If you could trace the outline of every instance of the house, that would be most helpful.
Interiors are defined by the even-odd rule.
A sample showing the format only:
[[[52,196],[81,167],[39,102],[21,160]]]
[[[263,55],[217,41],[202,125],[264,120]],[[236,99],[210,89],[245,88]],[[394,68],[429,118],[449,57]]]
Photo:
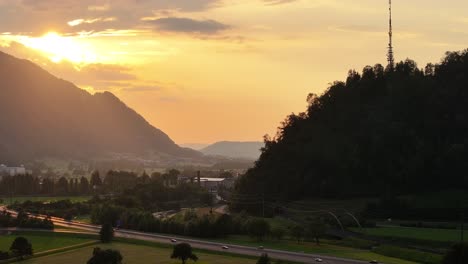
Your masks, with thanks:
[[[217,193],[220,187],[230,188],[234,185],[234,180],[229,178],[200,178],[200,186],[201,186],[206,189],[210,192],[213,193]]]
[[[6,165],[2,164],[0,166],[0,175],[3,176],[11,176],[22,175],[26,174],[26,170],[24,166],[22,165],[19,167],[7,167]]]

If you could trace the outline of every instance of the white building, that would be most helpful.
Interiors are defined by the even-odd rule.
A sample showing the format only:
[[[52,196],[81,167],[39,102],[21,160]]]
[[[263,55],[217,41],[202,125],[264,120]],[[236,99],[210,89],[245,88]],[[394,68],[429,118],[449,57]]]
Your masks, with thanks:
[[[6,165],[2,164],[0,166],[0,176],[3,175],[11,176],[22,175],[26,174],[26,170],[24,166],[22,165],[19,167],[7,167]]]

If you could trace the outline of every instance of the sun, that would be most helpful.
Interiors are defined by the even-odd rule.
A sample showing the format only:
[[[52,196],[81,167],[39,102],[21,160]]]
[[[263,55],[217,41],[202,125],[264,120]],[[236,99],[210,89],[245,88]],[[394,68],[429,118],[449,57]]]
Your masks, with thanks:
[[[90,47],[77,40],[78,37],[70,36],[62,36],[55,32],[50,32],[40,37],[25,37],[20,40],[22,44],[28,47],[39,51],[44,54],[53,62],[58,63],[64,60],[70,61],[75,64],[94,63],[97,61],[97,56]]]

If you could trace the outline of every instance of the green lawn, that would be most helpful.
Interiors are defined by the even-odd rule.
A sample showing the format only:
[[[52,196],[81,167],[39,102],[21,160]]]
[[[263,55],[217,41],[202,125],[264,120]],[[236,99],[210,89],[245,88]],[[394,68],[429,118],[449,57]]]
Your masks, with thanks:
[[[115,243],[108,245],[98,245],[104,249],[110,248],[119,250],[124,257],[123,262],[127,264],[155,263],[160,264],[178,264],[182,262],[170,259],[170,255],[172,251],[170,248],[153,247],[141,245],[135,245],[123,243]],[[92,254],[94,246],[91,246],[57,254],[31,259],[21,263],[28,264],[61,264],[65,263],[70,264],[85,264]],[[212,254],[201,252],[195,252],[199,259],[196,263],[199,264],[256,264],[256,259],[238,257]],[[194,263],[190,261],[186,263]]]
[[[88,200],[91,199],[91,196],[17,196],[13,197],[0,197],[1,200],[3,200],[3,204],[7,204],[8,205],[15,202],[15,201],[20,203],[24,202],[28,200],[33,201],[38,201],[51,202],[68,199],[72,201],[73,202],[83,202]]]
[[[445,242],[455,242],[459,241],[460,237],[460,230],[446,229],[419,228],[405,227],[379,227],[377,228],[365,228],[362,230],[355,230],[355,231],[364,233],[370,235],[377,236],[398,238],[413,239],[430,241]]]
[[[368,261],[375,260],[388,264],[404,264],[415,263],[412,262],[386,256],[380,255],[369,250],[365,250],[329,244],[325,240],[319,245],[309,242],[304,242],[300,244],[294,241],[288,240],[283,240],[279,241],[273,240],[258,242],[246,236],[231,236],[227,239],[219,240],[213,240],[215,241],[229,244],[233,244],[251,246],[255,247],[262,246],[266,248],[308,253],[325,255],[346,258]]]
[[[31,242],[34,252],[37,253],[48,250],[60,248],[79,244],[92,241],[97,240],[97,236],[84,235],[66,234],[47,232],[14,232],[13,234],[7,235],[0,235],[0,251],[8,251],[14,239],[19,236],[22,236],[26,238]]]

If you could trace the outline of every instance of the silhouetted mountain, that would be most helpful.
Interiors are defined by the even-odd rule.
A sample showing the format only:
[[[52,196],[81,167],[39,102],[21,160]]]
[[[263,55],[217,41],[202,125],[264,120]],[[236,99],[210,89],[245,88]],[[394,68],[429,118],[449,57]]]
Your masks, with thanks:
[[[246,158],[256,160],[260,155],[260,149],[264,146],[264,142],[239,142],[221,141],[208,146],[200,150],[200,151],[206,155],[221,156],[232,158]]]
[[[428,64],[423,70],[419,69],[414,61],[409,60],[397,64],[393,70],[378,65],[365,67],[361,74],[351,70],[345,82],[334,82],[321,96],[309,95],[307,109],[304,113],[289,115],[280,127],[276,138],[266,138],[266,145],[254,168],[238,180],[236,188],[238,193],[245,196],[258,194],[261,190],[265,197],[280,197],[286,200],[301,199],[307,197],[327,197],[340,198],[358,196],[377,196],[392,197],[404,194],[429,193],[441,190],[456,189],[468,190],[468,59],[468,51],[448,53],[438,65]]]
[[[111,93],[107,92],[92,95],[69,82],[59,79],[27,60],[21,60],[7,54],[0,52],[0,160],[11,161],[33,159],[49,156],[64,158],[87,158],[106,155],[110,153],[122,153],[147,157],[159,155],[190,158],[201,156],[198,152],[177,146],[165,133],[149,124],[145,119],[127,106]]]

